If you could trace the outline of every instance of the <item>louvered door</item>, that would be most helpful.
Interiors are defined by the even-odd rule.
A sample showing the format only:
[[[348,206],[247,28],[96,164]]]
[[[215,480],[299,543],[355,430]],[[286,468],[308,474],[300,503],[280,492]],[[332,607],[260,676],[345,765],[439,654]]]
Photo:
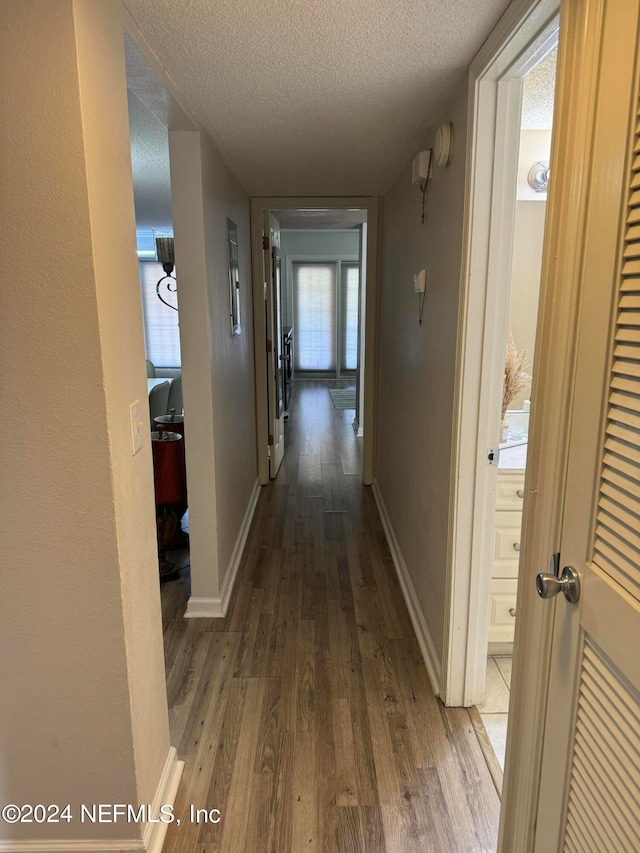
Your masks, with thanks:
[[[591,172],[586,195],[577,334],[576,367],[572,407],[560,416],[570,418],[569,451],[561,544],[561,566],[570,565],[577,569],[581,580],[581,599],[573,605],[560,596],[540,606],[555,606],[552,664],[535,847],[536,853],[636,853],[640,848],[640,134],[637,49],[640,0],[622,0],[603,6]]]

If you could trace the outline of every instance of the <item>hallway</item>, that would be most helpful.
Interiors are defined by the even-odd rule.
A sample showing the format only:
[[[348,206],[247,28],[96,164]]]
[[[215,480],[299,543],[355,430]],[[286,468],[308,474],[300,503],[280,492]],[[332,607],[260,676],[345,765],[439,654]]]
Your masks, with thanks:
[[[465,709],[445,709],[433,695],[385,539],[371,489],[361,484],[361,441],[353,436],[352,411],[335,410],[327,389],[346,383],[294,381],[284,460],[277,479],[262,491],[226,618],[183,620],[185,601],[178,581],[163,586],[162,600],[171,738],[186,766],[174,810],[182,825],[169,825],[164,853],[340,851],[376,853],[412,850],[436,853],[494,851],[497,839],[499,800]],[[190,823],[189,805],[221,811],[219,824]]]

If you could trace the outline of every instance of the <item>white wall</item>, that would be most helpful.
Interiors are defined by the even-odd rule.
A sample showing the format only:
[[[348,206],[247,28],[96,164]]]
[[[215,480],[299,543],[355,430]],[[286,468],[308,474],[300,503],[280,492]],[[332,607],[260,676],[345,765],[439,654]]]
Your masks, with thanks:
[[[528,357],[525,368],[526,372],[532,375],[539,298],[546,203],[538,201],[517,201],[516,206],[509,312],[509,324],[519,349],[525,349]],[[525,398],[529,397],[531,390],[527,390],[516,398],[509,406],[513,409],[520,409]]]
[[[537,192],[528,184],[528,176],[531,169],[539,162],[548,163],[550,159],[551,141],[551,129],[522,129],[520,135],[518,172],[517,179],[517,201],[525,201],[546,202],[547,192]]]
[[[177,269],[181,270],[178,291],[180,315],[190,521],[192,598],[218,600],[257,478],[252,304],[251,295],[249,200],[222,161],[210,138],[202,131],[170,131],[170,145]],[[238,225],[242,335],[231,336],[228,269],[227,216]]]
[[[110,0],[95,4],[74,0],[6,1],[2,6],[0,106],[3,118],[2,171],[5,180],[0,228],[4,237],[1,350],[4,400],[10,401],[11,425],[4,434],[2,477],[2,549],[1,682],[5,689],[0,734],[2,802],[70,803],[77,815],[80,802],[152,803],[169,753],[168,726],[161,627],[150,440],[135,457],[131,452],[128,403],[147,399],[136,252],[120,3]],[[141,825],[69,823],[0,825],[0,839],[59,839],[99,838],[140,839]]]
[[[437,654],[442,654],[449,513],[449,485],[464,202],[467,89],[463,86],[444,118],[454,124],[454,150],[450,165],[444,169],[435,165],[427,197],[427,223],[421,224],[422,195],[411,181],[411,162],[407,165],[384,198],[382,264],[379,318],[377,456],[376,479]],[[418,297],[414,291],[413,274],[423,268],[429,270],[422,327],[418,323]],[[425,137],[422,148],[434,146],[435,127]]]

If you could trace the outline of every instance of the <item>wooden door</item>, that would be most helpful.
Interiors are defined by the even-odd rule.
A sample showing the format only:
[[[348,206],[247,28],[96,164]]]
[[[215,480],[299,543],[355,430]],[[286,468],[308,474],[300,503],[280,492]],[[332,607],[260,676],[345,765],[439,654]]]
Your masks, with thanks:
[[[568,469],[563,502],[559,570],[572,566],[579,578],[579,599],[573,604],[561,592],[544,605],[555,608],[552,656],[534,846],[536,853],[604,851],[637,851],[640,838],[640,403],[640,112],[638,108],[638,30],[640,10],[639,0],[621,0],[615,4],[591,2],[592,12],[597,12],[598,63],[592,79],[578,84],[597,88],[593,119],[592,164],[587,186],[578,189],[586,198],[577,316],[574,384],[570,407],[557,415],[570,420]]]

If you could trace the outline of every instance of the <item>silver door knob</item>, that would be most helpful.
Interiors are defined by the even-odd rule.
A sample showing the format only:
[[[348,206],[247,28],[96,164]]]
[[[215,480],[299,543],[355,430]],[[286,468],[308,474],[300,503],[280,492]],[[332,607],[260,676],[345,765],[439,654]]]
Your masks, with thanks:
[[[580,583],[578,574],[574,568],[570,566],[566,566],[562,571],[560,578],[554,575],[545,573],[539,573],[536,577],[536,589],[540,597],[544,599],[552,598],[562,591],[566,599],[571,603],[575,603],[579,600],[580,592]]]

